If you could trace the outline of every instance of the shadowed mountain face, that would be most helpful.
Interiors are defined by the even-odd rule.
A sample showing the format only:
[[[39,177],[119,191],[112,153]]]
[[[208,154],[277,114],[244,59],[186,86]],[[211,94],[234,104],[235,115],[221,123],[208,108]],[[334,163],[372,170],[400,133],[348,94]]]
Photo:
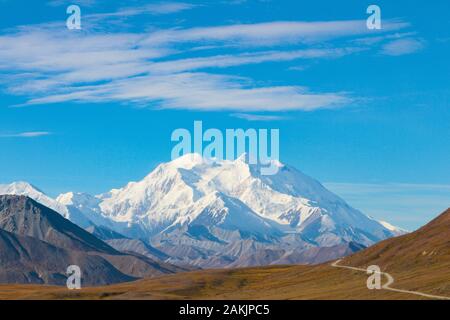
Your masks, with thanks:
[[[151,246],[142,240],[134,239],[120,238],[122,239],[111,239],[106,241],[109,245],[122,252],[134,253],[154,259],[164,261],[170,258],[168,255],[157,249]]]
[[[118,252],[88,232],[80,228],[66,219],[56,212],[33,200],[27,197],[5,196],[0,196],[0,228],[9,232],[31,237],[50,243],[58,247],[71,250],[93,251],[111,254],[117,254]]]
[[[171,265],[137,254],[125,254],[116,250],[90,233],[72,223],[54,211],[25,196],[2,195],[0,201],[0,282],[15,283],[31,283],[64,284],[66,277],[65,272],[69,265],[79,265],[82,271],[82,283],[86,285],[101,285],[129,281],[142,277],[149,277],[171,273],[182,270]]]
[[[66,271],[68,266],[73,265],[78,265],[82,271],[82,285],[92,285],[94,286],[135,280],[136,278],[126,275],[119,271],[104,258],[100,256],[92,255],[79,251],[73,251],[59,248],[34,238],[21,236],[0,229],[0,283],[23,283],[64,285],[66,282]]]
[[[128,239],[128,238],[119,233],[116,232],[106,227],[92,225],[86,228],[85,229],[85,230],[95,236],[95,237],[104,241],[108,240],[121,239]]]

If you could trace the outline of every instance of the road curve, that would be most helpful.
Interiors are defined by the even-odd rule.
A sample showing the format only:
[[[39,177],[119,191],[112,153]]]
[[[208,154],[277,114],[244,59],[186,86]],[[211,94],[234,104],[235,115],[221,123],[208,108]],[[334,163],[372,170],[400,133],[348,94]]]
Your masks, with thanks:
[[[394,279],[389,273],[383,272],[376,272],[386,277],[388,281],[383,285],[382,284],[382,288],[388,290],[401,293],[412,294],[429,298],[433,299],[450,300],[450,297],[434,295],[423,293],[422,292],[405,290],[393,288],[390,286],[394,283]],[[332,267],[349,269],[352,270],[363,271],[361,272],[367,273],[366,269],[348,266],[338,265],[338,263],[343,259],[341,259],[334,261],[331,265]]]

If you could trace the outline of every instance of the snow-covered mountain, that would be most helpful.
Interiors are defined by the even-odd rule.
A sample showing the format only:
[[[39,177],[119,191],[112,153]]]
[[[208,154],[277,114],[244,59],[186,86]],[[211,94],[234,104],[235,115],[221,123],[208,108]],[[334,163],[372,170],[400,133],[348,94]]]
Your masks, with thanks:
[[[0,184],[0,195],[20,195],[27,196],[32,199],[49,208],[61,214],[62,216],[76,224],[84,228],[93,224],[81,211],[74,207],[66,205],[50,197],[44,193],[34,186],[26,182],[19,181],[21,182],[14,182],[10,184]]]
[[[201,220],[203,225],[227,226],[235,214],[240,216],[234,225],[238,230],[252,228],[253,232],[267,234],[267,228],[289,232],[299,233],[321,245],[332,245],[347,241],[353,241],[367,245],[393,235],[394,230],[352,208],[343,200],[329,191],[317,181],[289,166],[278,163],[279,171],[274,176],[260,175],[260,166],[247,164],[244,155],[234,161],[214,161],[203,159],[199,154],[190,154],[168,163],[161,164],[140,182],[131,182],[121,189],[115,189],[94,199],[94,206],[87,209],[96,212],[125,228],[120,232],[128,233],[127,228],[141,231],[152,236],[177,225],[194,224]],[[84,203],[74,204],[80,210],[87,213]],[[208,216],[204,216],[206,211],[210,212]]]
[[[336,247],[336,253],[369,245],[403,232],[384,222],[376,221],[350,206],[343,200],[329,191],[317,181],[292,167],[276,162],[278,173],[272,176],[262,175],[259,166],[248,164],[244,155],[233,161],[216,161],[202,158],[199,154],[189,154],[170,162],[161,164],[142,180],[97,196],[77,193],[61,194],[54,203],[41,193],[30,195],[34,200],[38,196],[52,206],[62,206],[58,212],[72,219],[82,217],[91,223],[111,229],[128,237],[143,240],[170,256],[172,261],[210,267],[235,266],[288,262],[301,262],[320,261],[320,257],[311,257],[311,252],[320,252],[317,248]],[[327,257],[331,256],[328,249]]]
[[[51,209],[58,212],[66,218],[68,218],[69,214],[67,208],[63,205],[45,194],[37,188],[30,184],[26,182],[18,181],[20,182],[14,182],[10,184],[0,184],[0,195],[20,195],[27,196]]]

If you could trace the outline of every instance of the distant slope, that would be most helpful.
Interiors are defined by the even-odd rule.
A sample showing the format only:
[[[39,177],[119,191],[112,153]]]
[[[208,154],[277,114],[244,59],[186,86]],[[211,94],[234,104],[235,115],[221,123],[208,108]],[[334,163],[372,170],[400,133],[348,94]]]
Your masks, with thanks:
[[[342,260],[342,264],[365,267],[370,264],[377,264],[388,270],[395,271],[406,271],[411,268],[426,268],[440,265],[449,266],[448,270],[450,270],[450,209],[448,209],[426,225],[414,232],[398,237],[385,240],[351,256],[347,257]]]
[[[141,240],[133,239],[122,238],[120,239],[110,239],[105,241],[114,248],[122,252],[134,253],[145,256],[150,258],[159,260],[164,261],[170,258],[169,256],[161,251],[153,247]]]
[[[100,226],[92,225],[84,229],[99,239],[104,240],[102,241],[117,239],[127,239],[127,237],[126,237],[121,234],[110,229],[106,227]]]
[[[59,248],[34,238],[17,235],[0,229],[0,283],[17,283],[48,284],[65,285],[67,276],[65,273],[69,265],[78,265],[82,271],[82,285],[89,285],[94,286],[135,280],[137,279],[126,275],[120,272],[105,259],[100,256],[95,256],[79,251],[72,251]]]
[[[370,265],[378,265],[383,271],[388,272],[395,278],[395,282],[394,287],[398,287],[402,284],[402,289],[406,289],[416,291],[422,291],[439,295],[450,296],[450,208],[423,227],[412,233],[383,241],[365,250],[343,259],[340,264],[364,268]]]
[[[18,283],[40,283],[61,284],[61,274],[63,278],[67,267],[71,264],[81,265],[86,263],[86,268],[82,269],[84,280],[87,285],[107,284],[133,280],[139,277],[150,277],[185,270],[166,263],[137,254],[121,253],[104,242],[66,219],[56,212],[25,196],[4,195],[0,197],[0,230],[4,232],[2,254],[0,262],[0,269],[7,270],[9,274],[33,273],[34,276],[22,276],[12,277],[4,275],[1,279]],[[27,250],[34,241],[39,248],[35,253]],[[19,240],[13,241],[12,236]],[[49,275],[54,274],[59,276],[53,277]]]
[[[24,196],[14,196],[2,195],[0,198],[0,229],[14,233],[35,238],[52,244],[58,247],[72,250],[93,251],[111,254],[119,253],[114,249],[88,232],[82,229],[56,212],[33,200]]]

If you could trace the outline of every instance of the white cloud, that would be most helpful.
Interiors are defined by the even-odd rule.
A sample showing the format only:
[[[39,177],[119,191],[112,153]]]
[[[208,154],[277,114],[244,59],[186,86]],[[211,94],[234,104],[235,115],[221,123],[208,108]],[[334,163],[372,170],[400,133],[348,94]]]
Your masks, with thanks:
[[[129,17],[146,14],[153,15],[160,15],[177,13],[182,11],[189,10],[198,6],[193,4],[178,2],[163,2],[159,3],[148,4],[142,6],[126,7],[122,8],[114,12],[99,13],[86,15],[84,19],[96,21],[111,18],[116,18],[120,17],[122,18]]]
[[[422,49],[424,45],[423,41],[417,39],[411,38],[401,39],[392,41],[384,45],[381,51],[384,55],[397,56],[404,55],[413,53]]]
[[[81,6],[86,6],[90,7],[95,5],[98,1],[96,0],[74,0],[51,0],[46,3],[50,6],[58,6],[69,5],[73,4]]]
[[[115,12],[92,14],[84,16],[84,18],[93,18],[100,19],[100,18],[133,16],[142,14],[146,14],[157,15],[177,13],[182,11],[191,9],[198,6],[193,4],[181,2],[168,2],[163,1],[140,6],[127,7],[121,8]],[[74,4],[83,7],[92,7],[100,2],[97,0],[51,0],[46,3],[50,6],[66,6]]]
[[[289,70],[294,71],[303,71],[307,69],[309,67],[305,65],[295,65],[297,66],[292,66],[288,68]]]
[[[113,101],[134,102],[169,109],[185,109],[209,111],[220,110],[245,111],[313,110],[326,107],[333,107],[352,102],[351,99],[343,94],[333,93],[316,94],[307,92],[305,88],[293,86],[263,87],[256,87],[247,85],[252,80],[227,76],[204,73],[179,73],[167,75],[142,76],[117,80],[106,84],[77,88],[65,88],[61,94],[54,94],[39,98],[31,99],[28,104],[38,104],[71,101],[85,102],[90,101]]]
[[[359,38],[352,41],[356,44],[367,45],[373,45],[388,40],[396,40],[407,37],[414,36],[416,35],[416,32],[396,32],[394,33],[381,35],[377,36],[374,36]]]
[[[194,70],[213,67],[216,68],[223,68],[242,65],[255,64],[267,62],[271,62],[290,61],[300,59],[329,58],[335,58],[361,51],[363,48],[350,47],[348,48],[320,49],[310,49],[290,51],[266,51],[254,53],[244,53],[233,55],[224,55],[195,58],[172,60],[165,62],[160,62],[149,66],[150,72],[171,73]]]
[[[235,113],[230,115],[233,116],[233,117],[246,120],[249,121],[275,121],[284,120],[288,118],[284,116],[274,115],[269,115],[253,114],[239,113]]]
[[[0,138],[30,138],[46,136],[51,134],[50,132],[42,131],[33,131],[31,132],[26,132],[10,134],[2,134],[1,133]]]
[[[9,74],[8,79],[0,82],[9,93],[29,97],[27,104],[39,104],[71,101],[80,102],[101,102],[105,101],[132,102],[145,106],[199,110],[259,111],[308,110],[341,106],[352,102],[352,98],[346,93],[334,92],[317,92],[301,86],[266,85],[248,78],[217,74],[206,70],[269,62],[291,61],[299,59],[312,59],[335,58],[368,49],[363,47],[334,47],[321,45],[316,48],[312,44],[307,48],[286,50],[282,49],[266,51],[255,50],[258,45],[284,45],[296,42],[312,42],[320,40],[367,34],[367,29],[362,21],[331,21],[327,22],[277,22],[184,29],[174,29],[135,33],[90,31],[72,32],[53,24],[21,27],[17,31],[0,34],[0,70]],[[199,47],[208,48],[211,41],[222,47],[229,46],[227,54],[211,55],[207,49],[199,50],[202,56],[197,56]],[[405,27],[406,22],[386,22],[383,32]],[[181,3],[172,3],[159,8],[161,13],[184,8]],[[235,42],[248,47],[247,52],[233,52]],[[174,58],[179,51],[191,53],[189,58]],[[128,13],[136,13],[140,8]]]
[[[165,2],[167,3],[162,3],[150,4],[144,7],[145,8],[151,13],[156,14],[169,14],[191,9],[197,6],[197,5],[192,4],[188,3],[172,2]]]
[[[270,46],[282,44],[309,43],[344,37],[367,35],[374,35],[374,31],[367,29],[365,20],[348,20],[346,21],[308,22],[286,21],[279,21],[263,23],[247,24],[240,24],[212,27],[205,27],[185,29],[160,30],[149,35],[145,41],[148,43],[159,44],[190,42],[229,42],[246,46]],[[396,21],[387,21],[382,30],[375,32],[375,34],[380,34],[408,27],[408,23]]]

